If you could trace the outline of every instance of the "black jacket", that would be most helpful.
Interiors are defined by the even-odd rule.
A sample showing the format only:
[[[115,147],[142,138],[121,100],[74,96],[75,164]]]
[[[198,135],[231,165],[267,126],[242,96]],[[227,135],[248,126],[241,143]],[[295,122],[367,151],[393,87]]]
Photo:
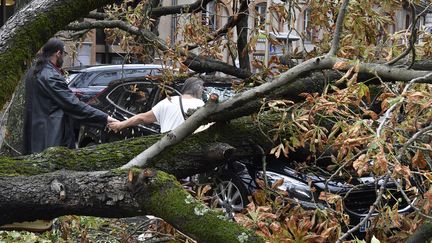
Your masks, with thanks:
[[[78,99],[68,87],[64,77],[59,70],[49,63],[36,75],[27,75],[26,81],[26,97],[24,127],[24,153],[28,154],[40,152],[49,147],[56,146],[62,146],[71,148],[75,148],[75,140],[74,136],[72,118],[81,121],[101,124],[102,126],[106,125],[107,119],[107,114],[88,105],[78,100]]]

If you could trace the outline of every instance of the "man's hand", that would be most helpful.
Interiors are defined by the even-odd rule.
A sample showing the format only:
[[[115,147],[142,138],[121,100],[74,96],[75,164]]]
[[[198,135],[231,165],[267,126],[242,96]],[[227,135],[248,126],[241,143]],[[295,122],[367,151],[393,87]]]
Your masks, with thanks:
[[[124,127],[124,122],[116,121],[109,123],[108,124],[109,129],[115,131],[113,132],[117,132],[123,129]]]

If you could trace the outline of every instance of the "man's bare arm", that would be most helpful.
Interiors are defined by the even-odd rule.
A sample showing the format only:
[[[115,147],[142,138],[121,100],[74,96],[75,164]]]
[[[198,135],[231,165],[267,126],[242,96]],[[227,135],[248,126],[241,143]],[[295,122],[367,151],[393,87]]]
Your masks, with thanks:
[[[156,122],[157,120],[152,110],[149,111],[144,113],[142,113],[138,114],[124,121],[120,122],[113,122],[109,124],[108,123],[109,128],[115,131],[116,132],[125,128],[138,125],[138,124],[143,123],[148,124]]]

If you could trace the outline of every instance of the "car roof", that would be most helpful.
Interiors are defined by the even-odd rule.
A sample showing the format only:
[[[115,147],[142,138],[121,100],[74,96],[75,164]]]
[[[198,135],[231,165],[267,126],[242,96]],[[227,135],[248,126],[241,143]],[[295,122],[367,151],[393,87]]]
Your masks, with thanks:
[[[214,78],[204,76],[200,76],[200,77],[204,82],[204,86],[218,85],[223,86],[231,86],[233,82],[237,83],[240,81],[236,79],[224,78],[217,79],[219,78]],[[108,85],[113,86],[114,86],[120,83],[120,84],[133,82],[142,81],[146,81],[160,83],[157,79],[151,79],[146,75],[147,76],[142,76],[130,77],[114,80]],[[178,77],[172,84],[172,85],[176,85],[180,84],[180,85],[184,82],[187,77]],[[162,78],[164,76],[158,76]]]
[[[163,68],[163,66],[158,64],[126,64],[122,65],[120,64],[118,65],[103,65],[90,67],[79,70],[79,72],[85,72],[104,71],[110,71],[126,69],[159,69]]]

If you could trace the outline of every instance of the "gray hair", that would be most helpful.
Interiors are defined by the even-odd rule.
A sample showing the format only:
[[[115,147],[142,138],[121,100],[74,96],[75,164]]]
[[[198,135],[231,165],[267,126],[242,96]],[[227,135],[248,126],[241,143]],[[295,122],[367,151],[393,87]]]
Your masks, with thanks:
[[[202,98],[203,88],[204,81],[202,79],[195,77],[191,77],[187,79],[186,79],[184,83],[183,87],[181,91],[182,94],[188,94],[193,96],[193,97],[201,99]]]

